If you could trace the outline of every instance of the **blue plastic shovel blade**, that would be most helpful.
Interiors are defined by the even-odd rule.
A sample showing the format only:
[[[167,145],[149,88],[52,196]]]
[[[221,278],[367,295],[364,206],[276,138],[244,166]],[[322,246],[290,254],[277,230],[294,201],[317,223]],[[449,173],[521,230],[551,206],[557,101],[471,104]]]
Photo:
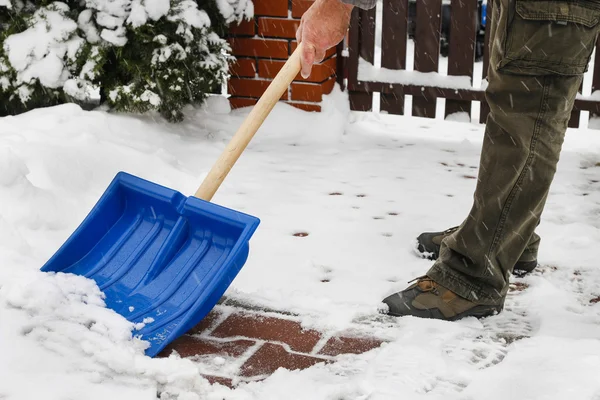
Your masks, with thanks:
[[[82,275],[94,280],[105,294],[107,306],[134,323],[145,323],[144,327],[134,334],[151,343],[145,354],[153,358],[168,344],[200,322],[217,303],[245,263],[249,252],[249,240],[260,222],[258,218],[192,197],[187,197],[178,192],[120,171],[82,223],[41,269],[46,272],[54,271]]]

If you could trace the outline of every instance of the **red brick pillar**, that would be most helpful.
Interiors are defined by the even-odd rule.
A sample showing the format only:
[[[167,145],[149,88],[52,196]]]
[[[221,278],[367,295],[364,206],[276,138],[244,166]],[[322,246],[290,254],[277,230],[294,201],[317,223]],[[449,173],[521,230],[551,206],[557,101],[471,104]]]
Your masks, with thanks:
[[[296,47],[295,34],[302,15],[312,4],[312,0],[254,0],[254,19],[231,27],[229,40],[233,53],[237,60],[231,65],[231,77],[228,88],[232,108],[254,105]],[[336,59],[336,49],[332,48],[328,51],[324,62],[314,66],[311,76],[305,80],[299,75],[281,99],[289,104],[308,111],[320,111],[320,103],[323,95],[331,92],[335,83]]]

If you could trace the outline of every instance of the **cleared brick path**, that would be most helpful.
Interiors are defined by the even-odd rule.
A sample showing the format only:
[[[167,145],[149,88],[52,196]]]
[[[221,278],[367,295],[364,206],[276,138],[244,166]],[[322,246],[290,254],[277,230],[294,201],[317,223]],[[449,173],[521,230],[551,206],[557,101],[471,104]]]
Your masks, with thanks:
[[[380,346],[384,342],[378,338],[341,333],[335,336],[314,330],[303,329],[297,316],[289,315],[272,311],[250,310],[239,305],[231,306],[218,305],[201,323],[167,347],[158,357],[166,357],[175,350],[181,357],[189,358],[198,363],[200,372],[211,382],[233,387],[240,382],[264,379],[280,368],[292,370],[305,369],[319,363],[334,363],[337,355],[352,353],[359,354]]]

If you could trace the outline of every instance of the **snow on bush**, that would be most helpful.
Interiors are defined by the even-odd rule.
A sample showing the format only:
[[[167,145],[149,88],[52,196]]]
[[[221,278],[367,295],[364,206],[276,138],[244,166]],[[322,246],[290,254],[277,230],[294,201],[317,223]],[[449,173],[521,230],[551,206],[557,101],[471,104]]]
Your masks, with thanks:
[[[33,108],[68,102],[91,103],[99,89],[101,102],[105,102],[118,111],[131,112],[158,111],[171,122],[183,119],[182,108],[188,104],[200,104],[209,93],[219,89],[227,74],[231,48],[223,38],[227,24],[253,16],[253,3],[249,0],[212,0],[198,4],[197,0],[95,0],[25,3],[15,0],[0,0],[0,100],[6,105],[0,114],[16,114]]]
[[[28,86],[37,80],[45,87],[53,89],[60,88],[67,80],[85,41],[77,35],[77,24],[67,16],[69,8],[64,2],[55,2],[45,7],[39,8],[28,21],[28,30],[9,36],[4,42],[4,46],[10,66],[16,71],[16,81],[12,84],[17,87]],[[29,99],[29,90],[25,88],[19,91],[23,103]]]

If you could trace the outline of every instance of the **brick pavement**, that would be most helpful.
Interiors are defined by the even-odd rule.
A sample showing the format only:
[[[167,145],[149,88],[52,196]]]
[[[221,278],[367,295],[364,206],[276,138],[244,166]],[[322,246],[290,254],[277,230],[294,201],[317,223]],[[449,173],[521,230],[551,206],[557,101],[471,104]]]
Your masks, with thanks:
[[[237,304],[233,306],[220,304],[215,307],[200,324],[172,343],[158,357],[165,357],[175,351],[182,357],[188,358],[197,363],[201,374],[211,382],[233,387],[239,383],[264,379],[280,368],[292,370],[305,369],[320,363],[333,363],[338,355],[351,353],[359,354],[380,346],[384,341],[371,336],[346,333],[331,334],[302,328],[299,317],[274,311],[249,309]]]

